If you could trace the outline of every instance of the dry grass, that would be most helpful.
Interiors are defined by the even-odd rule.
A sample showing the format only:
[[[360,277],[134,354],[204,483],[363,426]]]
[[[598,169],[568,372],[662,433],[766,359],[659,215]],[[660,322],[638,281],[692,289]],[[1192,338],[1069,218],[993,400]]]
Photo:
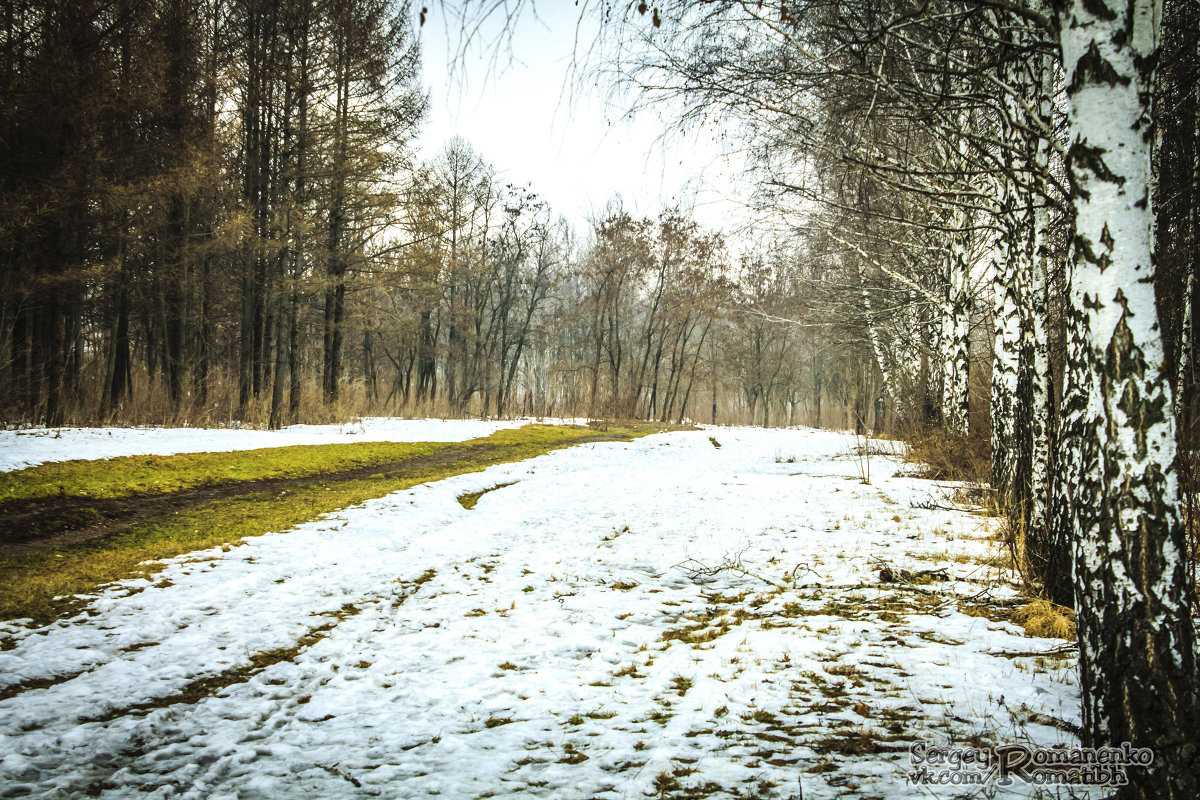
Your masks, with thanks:
[[[1040,599],[1031,602],[1013,612],[1011,617],[1012,621],[1022,626],[1028,636],[1043,638],[1056,638],[1072,641],[1076,638],[1074,613],[1071,609]]]
[[[992,502],[988,515],[1002,517],[996,537],[1006,551],[987,561],[989,566],[1013,568],[1022,576],[1029,602],[1010,613],[1001,613],[1000,617],[1020,625],[1029,636],[1075,640],[1075,615],[1071,609],[1037,597],[1038,590],[1034,581],[1027,551],[1026,533],[1020,519],[1014,519]],[[920,465],[921,476],[934,479],[965,481],[983,485],[990,481],[990,444],[983,436],[967,437],[934,430],[920,433],[910,438],[907,459]],[[964,609],[968,613],[989,613]]]
[[[470,510],[474,509],[481,497],[486,494],[499,489],[514,485],[517,481],[511,481],[496,485],[480,491],[467,493],[458,496],[457,500],[464,509]]]
[[[965,436],[934,429],[915,433],[908,438],[906,460],[917,466],[917,474],[921,477],[937,480],[951,480],[987,484],[991,478],[990,443],[987,437],[982,435]]]

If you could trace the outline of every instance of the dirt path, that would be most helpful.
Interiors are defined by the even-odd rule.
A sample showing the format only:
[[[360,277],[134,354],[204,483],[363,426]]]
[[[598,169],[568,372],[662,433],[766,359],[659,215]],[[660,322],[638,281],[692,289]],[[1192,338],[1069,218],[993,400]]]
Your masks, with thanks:
[[[448,445],[437,453],[417,456],[386,463],[334,472],[316,472],[302,476],[232,481],[164,493],[142,494],[117,498],[93,498],[69,496],[20,500],[0,505],[0,559],[78,545],[121,533],[132,527],[166,515],[214,502],[260,493],[278,493],[302,485],[325,485],[378,477],[393,480],[461,461],[463,466],[496,463],[507,460],[525,444],[467,443]],[[565,443],[563,447],[591,442],[620,441],[625,437],[598,434]]]

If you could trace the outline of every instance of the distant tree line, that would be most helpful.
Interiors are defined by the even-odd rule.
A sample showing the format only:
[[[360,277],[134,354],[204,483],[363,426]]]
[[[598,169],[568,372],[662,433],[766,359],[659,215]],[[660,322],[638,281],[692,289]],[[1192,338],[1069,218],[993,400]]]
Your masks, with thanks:
[[[846,425],[862,413],[868,377],[851,378],[825,358],[824,332],[787,325],[805,299],[797,276],[809,269],[803,244],[789,237],[752,240],[737,251],[675,210],[640,220],[614,206],[581,239],[529,189],[501,182],[482,156],[460,139],[424,162],[411,146],[428,106],[420,82],[414,8],[396,0],[0,0],[0,408],[7,423],[239,421],[276,427],[293,421],[341,418],[353,413],[554,414]]]
[[[370,275],[359,275],[353,321],[366,400],[371,408],[465,414],[640,418],[667,421],[729,419],[797,422],[808,419],[813,400],[805,393],[806,375],[799,365],[799,339],[782,317],[772,322],[759,316],[764,307],[793,315],[797,296],[792,276],[802,258],[796,248],[767,241],[732,256],[724,239],[673,209],[652,218],[637,218],[616,205],[594,219],[584,241],[533,192],[498,180],[492,167],[462,139],[452,139],[440,154],[415,168],[396,223],[405,244]]]

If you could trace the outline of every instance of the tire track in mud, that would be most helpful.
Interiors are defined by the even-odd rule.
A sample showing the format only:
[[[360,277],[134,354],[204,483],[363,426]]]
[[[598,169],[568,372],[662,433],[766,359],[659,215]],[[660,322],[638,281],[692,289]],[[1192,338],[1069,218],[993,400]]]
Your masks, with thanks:
[[[465,466],[499,463],[529,447],[529,442],[518,444],[479,443],[448,447],[433,454],[421,455],[386,463],[333,472],[316,472],[300,476],[233,481],[164,493],[135,495],[117,498],[93,498],[70,496],[11,501],[0,505],[0,559],[84,544],[121,533],[139,524],[211,503],[256,494],[280,493],[294,487],[333,484],[376,478],[392,479],[461,462]],[[627,441],[629,437],[598,434],[562,443],[561,447],[597,442]]]

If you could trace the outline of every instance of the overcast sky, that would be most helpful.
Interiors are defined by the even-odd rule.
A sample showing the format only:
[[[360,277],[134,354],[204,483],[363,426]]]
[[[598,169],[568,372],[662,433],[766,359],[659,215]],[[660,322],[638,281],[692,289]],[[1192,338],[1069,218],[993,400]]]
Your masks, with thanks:
[[[730,198],[733,173],[711,133],[673,134],[663,138],[664,124],[651,113],[642,113],[632,120],[624,119],[631,100],[607,101],[593,78],[583,87],[569,77],[579,12],[572,2],[539,3],[537,17],[527,13],[515,28],[510,56],[488,45],[475,48],[451,68],[447,61],[458,31],[449,31],[435,6],[421,32],[424,64],[423,79],[430,90],[431,113],[419,142],[425,157],[433,157],[453,134],[461,135],[510,182],[528,184],[583,233],[586,220],[619,194],[626,209],[638,215],[655,215],[664,207],[680,204],[693,209],[697,219],[710,228],[726,228],[740,207]],[[579,30],[581,49],[591,43],[594,28]]]

